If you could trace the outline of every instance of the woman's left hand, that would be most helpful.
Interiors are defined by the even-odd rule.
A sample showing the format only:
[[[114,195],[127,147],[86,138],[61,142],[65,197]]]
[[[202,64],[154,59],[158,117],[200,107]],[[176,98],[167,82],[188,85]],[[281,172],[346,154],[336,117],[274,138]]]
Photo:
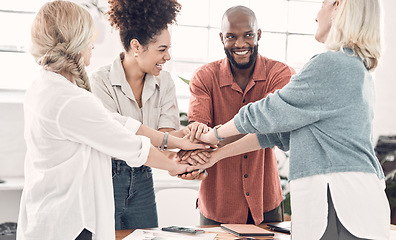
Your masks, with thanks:
[[[205,143],[200,142],[202,141],[195,140],[192,142],[190,141],[189,136],[190,135],[186,135],[185,137],[177,139],[176,143],[179,149],[186,150],[205,149],[209,149],[211,146]]]
[[[219,142],[219,141],[216,137],[214,133],[214,131],[212,127],[207,133],[204,133],[200,135],[198,139],[203,142],[213,145],[217,145]]]
[[[184,135],[188,135],[190,139],[191,143],[192,142],[196,139],[199,139],[202,133],[206,133],[208,132],[210,128],[205,124],[197,122],[193,122],[186,126],[183,130]]]

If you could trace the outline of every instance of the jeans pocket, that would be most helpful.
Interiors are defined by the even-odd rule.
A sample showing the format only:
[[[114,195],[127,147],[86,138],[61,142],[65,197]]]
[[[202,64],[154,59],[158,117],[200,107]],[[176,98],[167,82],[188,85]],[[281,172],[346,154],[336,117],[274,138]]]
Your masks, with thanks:
[[[149,167],[145,166],[145,172],[144,170],[147,179],[152,178],[152,171],[151,167]]]
[[[113,168],[112,171],[112,178],[114,179],[117,175],[117,170]]]

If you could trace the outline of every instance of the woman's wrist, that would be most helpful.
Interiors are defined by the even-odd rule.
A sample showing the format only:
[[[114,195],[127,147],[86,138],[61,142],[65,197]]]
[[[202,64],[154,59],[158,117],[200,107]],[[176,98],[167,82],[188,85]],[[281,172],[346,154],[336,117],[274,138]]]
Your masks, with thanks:
[[[213,152],[212,150],[211,157],[212,158],[215,160],[216,163],[219,159],[221,159],[225,157],[223,156],[225,152],[224,153],[224,149],[220,148],[215,149]]]
[[[169,133],[167,132],[165,132],[164,135],[161,146],[158,148],[162,151],[163,151],[167,149],[168,147],[168,139],[169,135],[168,137]]]
[[[179,148],[179,141],[177,141],[181,138],[171,135],[170,133],[168,136],[167,146],[169,150],[170,149]]]
[[[219,136],[219,132],[218,132],[221,126],[222,125],[218,125],[214,127],[213,130],[215,138],[219,141],[224,141],[222,140],[226,139]]]

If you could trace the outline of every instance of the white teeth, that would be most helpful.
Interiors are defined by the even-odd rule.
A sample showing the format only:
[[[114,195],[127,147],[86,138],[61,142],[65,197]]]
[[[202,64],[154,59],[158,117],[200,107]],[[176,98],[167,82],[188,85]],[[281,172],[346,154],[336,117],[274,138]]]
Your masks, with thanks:
[[[241,56],[241,55],[245,55],[250,51],[245,50],[247,51],[242,51],[238,52],[234,51],[234,53]]]

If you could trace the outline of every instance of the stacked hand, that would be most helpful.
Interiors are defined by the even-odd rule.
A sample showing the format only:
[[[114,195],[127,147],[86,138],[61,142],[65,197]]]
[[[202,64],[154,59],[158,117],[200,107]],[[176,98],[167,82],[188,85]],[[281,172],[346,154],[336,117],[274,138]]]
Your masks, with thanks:
[[[191,142],[205,142],[211,145],[211,149],[195,149],[193,150],[189,149],[185,149],[178,152],[177,157],[177,161],[181,164],[187,164],[191,165],[184,174],[179,174],[178,177],[186,180],[190,180],[195,179],[202,180],[206,178],[207,174],[204,170],[212,165],[218,161],[214,158],[212,153],[213,149],[217,147],[218,142],[217,138],[212,139],[214,138],[209,135],[213,135],[213,130],[206,125],[198,122],[194,122],[186,127],[183,131],[186,137],[188,137]]]

